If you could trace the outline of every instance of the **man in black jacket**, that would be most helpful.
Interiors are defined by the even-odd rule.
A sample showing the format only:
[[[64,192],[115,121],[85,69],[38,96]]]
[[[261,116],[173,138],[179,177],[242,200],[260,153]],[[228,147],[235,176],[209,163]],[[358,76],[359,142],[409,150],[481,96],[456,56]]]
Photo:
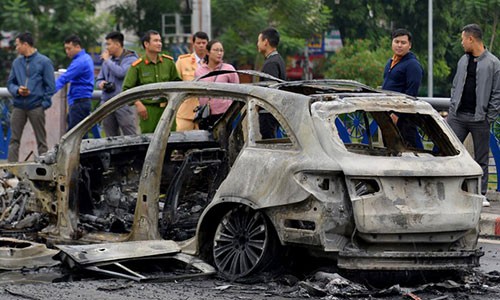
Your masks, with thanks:
[[[277,50],[280,38],[279,32],[273,28],[268,28],[262,31],[261,31],[258,37],[257,46],[259,52],[264,55],[265,59],[264,64],[261,71],[280,79],[286,80],[285,62]],[[277,120],[267,111],[262,108],[259,112],[259,121],[260,131],[263,139],[275,138],[279,124]],[[266,79],[261,78],[261,81]]]

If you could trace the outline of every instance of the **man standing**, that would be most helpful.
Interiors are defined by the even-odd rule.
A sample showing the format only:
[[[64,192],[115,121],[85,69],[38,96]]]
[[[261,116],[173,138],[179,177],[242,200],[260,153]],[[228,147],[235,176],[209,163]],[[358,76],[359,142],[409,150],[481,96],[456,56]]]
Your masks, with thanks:
[[[285,62],[277,50],[279,44],[280,38],[279,32],[273,28],[268,28],[262,31],[261,31],[258,37],[257,46],[258,50],[265,58],[265,60],[261,71],[280,79],[286,80],[286,75]],[[261,109],[259,112],[259,121],[260,131],[263,139],[275,138],[279,123],[268,111]],[[262,77],[261,80],[265,80]]]
[[[469,24],[462,29],[461,40],[465,53],[459,60],[451,91],[451,101],[447,121],[462,143],[470,132],[473,139],[475,160],[482,167],[483,173],[481,184],[481,194],[486,195],[488,180],[488,169],[490,124],[496,120],[500,109],[500,60],[489,52],[485,47],[482,40],[482,29],[476,24]],[[489,202],[485,199],[482,206],[490,206]]]
[[[192,38],[194,52],[190,54],[186,54],[179,56],[176,65],[177,70],[183,81],[191,81],[194,79],[196,70],[201,64],[202,59],[206,56],[206,47],[209,40],[208,35],[204,32],[195,32]],[[199,104],[198,98],[189,98],[182,103],[178,110],[176,117],[176,130],[181,131],[197,129],[198,125],[194,121],[195,112],[194,111]]]
[[[91,100],[94,84],[94,65],[91,57],[81,46],[81,41],[79,37],[75,35],[72,35],[65,39],[64,44],[65,51],[68,57],[72,59],[72,60],[66,72],[61,75],[56,81],[56,91],[58,91],[68,83],[71,83],[67,97],[68,97],[69,112],[68,121],[68,131],[89,115],[91,110]]]
[[[145,54],[131,65],[126,75],[123,85],[123,91],[138,86],[151,83],[170,81],[178,81],[182,80],[179,76],[172,57],[164,54],[160,54],[162,49],[162,40],[159,33],[153,30],[148,30],[141,39],[142,44],[145,50]],[[166,106],[165,102],[160,103],[152,100],[139,100],[134,103],[140,118],[140,127],[142,133],[153,133],[156,127]]]
[[[31,33],[27,32],[18,35],[15,40],[16,49],[20,56],[14,60],[7,82],[8,90],[14,99],[13,108],[10,120],[11,136],[9,144],[8,157],[9,162],[18,162],[20,142],[27,119],[31,123],[37,143],[37,149],[39,156],[47,151],[47,147],[45,123],[45,110],[51,106],[51,98],[55,92],[55,86],[54,71],[52,63],[49,58],[39,53],[34,46],[34,41]]]
[[[124,79],[127,72],[130,66],[138,57],[136,53],[130,50],[124,49],[124,34],[114,31],[105,36],[106,44],[106,50],[102,52],[101,57],[102,61],[102,67],[96,80],[96,86],[103,91],[101,99],[101,103],[103,103],[121,92]],[[131,106],[125,105],[106,117],[103,121],[103,126],[107,136],[120,136],[120,131],[124,135],[133,135],[137,134],[135,114]]]
[[[382,89],[403,93],[411,96],[416,97],[423,77],[423,69],[416,57],[410,50],[412,46],[412,35],[407,29],[397,29],[392,32],[392,43],[393,57],[388,60],[384,70],[384,79]],[[416,125],[412,124],[408,119],[401,115],[397,117],[397,125],[405,141],[412,147],[416,147],[417,133]]]

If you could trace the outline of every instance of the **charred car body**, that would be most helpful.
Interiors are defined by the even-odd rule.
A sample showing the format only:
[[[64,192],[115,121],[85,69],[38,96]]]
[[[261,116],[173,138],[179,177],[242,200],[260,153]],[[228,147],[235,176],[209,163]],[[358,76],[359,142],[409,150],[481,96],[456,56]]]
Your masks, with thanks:
[[[107,102],[63,137],[57,147],[36,161],[1,166],[20,180],[15,191],[3,194],[7,204],[23,198],[25,215],[17,217],[18,221],[37,212],[44,227],[37,234],[50,244],[74,244],[167,239],[176,241],[185,253],[199,255],[215,265],[220,272],[229,278],[242,277],[265,268],[281,246],[298,247],[313,255],[335,258],[342,269],[427,270],[477,266],[482,253],[476,248],[482,200],[479,190],[481,170],[436,111],[427,103],[402,95],[373,89],[355,82],[334,80],[320,81],[268,83],[263,86],[191,82],[161,83],[133,88]],[[109,113],[140,98],[168,99],[168,104],[154,134],[81,141],[84,134]],[[230,108],[210,131],[170,132],[178,105],[190,97],[208,97],[232,101]],[[261,139],[258,114],[264,109],[275,117],[281,127],[275,139]],[[403,116],[411,120],[418,132],[418,147],[412,147],[402,137],[393,119]],[[24,228],[3,222],[3,233]]]

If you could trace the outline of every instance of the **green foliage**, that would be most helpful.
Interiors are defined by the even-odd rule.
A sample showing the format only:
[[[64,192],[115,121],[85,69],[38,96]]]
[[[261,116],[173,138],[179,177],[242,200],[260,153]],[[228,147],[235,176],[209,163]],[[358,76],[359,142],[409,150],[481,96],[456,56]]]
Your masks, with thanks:
[[[365,39],[378,40],[386,34],[386,31],[379,21],[384,23],[387,18],[385,14],[386,1],[347,0],[325,0],[325,4],[332,10],[332,25],[339,29],[340,32],[343,39]]]
[[[496,37],[498,34],[500,11],[500,0],[462,0],[462,5],[464,25],[470,23],[477,23],[482,27],[484,34],[483,40],[485,44],[489,49],[491,51],[495,51],[499,52],[500,42]]]
[[[161,33],[162,19],[162,15],[176,13],[180,11],[179,5],[180,1],[150,0],[130,0],[114,5],[111,9],[111,13],[115,18],[117,26],[117,29],[126,29],[135,32],[139,38],[148,30],[155,30]]]
[[[384,67],[388,60],[392,55],[392,51],[390,48],[391,41],[387,38],[383,38],[380,43],[382,47],[375,46],[370,40],[364,39],[350,40],[346,40],[344,47],[330,58],[329,63],[330,67],[326,70],[325,74],[327,78],[338,79],[352,79],[373,87],[377,87],[382,85]]]
[[[19,25],[25,25],[32,24],[33,18],[30,14],[30,10],[26,1],[20,0],[13,0],[8,2],[3,5],[1,16],[2,20],[4,21],[2,25],[3,29],[7,30],[15,28]]]
[[[338,28],[341,33],[343,40],[368,39],[375,43],[383,37],[389,37],[392,30],[398,28],[406,28],[413,33],[412,51],[416,54],[427,73],[428,47],[428,1],[418,0],[325,0],[325,4],[329,6],[333,13],[331,26]],[[433,61],[434,95],[439,96],[449,96],[452,79],[454,75],[457,61],[463,52],[460,42],[460,31],[463,26],[470,23],[478,23],[484,31],[484,43],[496,56],[500,45],[497,37],[500,9],[500,0],[459,0],[455,1],[433,0]],[[426,89],[428,79],[424,78],[422,90]],[[388,45],[381,46],[379,42],[380,47],[391,47]]]
[[[111,6],[110,11],[111,15],[113,16],[118,30],[131,30],[138,34],[139,28],[140,19],[138,15],[139,13],[136,8],[136,3],[131,1],[127,1]]]
[[[67,66],[69,62],[64,51],[63,44],[64,39],[71,34],[78,34],[82,40],[83,46],[88,48],[95,46],[97,37],[111,27],[104,18],[95,16],[95,0],[75,0],[71,1],[61,0],[48,0],[44,1],[38,0],[29,1],[23,0],[3,0],[0,6],[0,25],[3,31],[10,31],[15,34],[26,31],[30,31],[34,36],[36,48],[42,53],[48,56],[53,62],[56,68]],[[2,60],[9,58],[0,54]],[[2,78],[0,80],[4,81],[6,74],[2,74]],[[13,47],[10,52],[14,53]]]
[[[220,40],[225,46],[225,60],[237,65],[246,64],[258,65],[263,60],[257,52],[256,43],[259,32],[269,26],[277,28],[281,36],[279,50],[282,55],[293,54],[303,51],[307,40],[315,33],[321,33],[325,30],[331,16],[331,12],[328,7],[323,5],[321,1],[313,0],[211,0],[213,34],[212,38]]]

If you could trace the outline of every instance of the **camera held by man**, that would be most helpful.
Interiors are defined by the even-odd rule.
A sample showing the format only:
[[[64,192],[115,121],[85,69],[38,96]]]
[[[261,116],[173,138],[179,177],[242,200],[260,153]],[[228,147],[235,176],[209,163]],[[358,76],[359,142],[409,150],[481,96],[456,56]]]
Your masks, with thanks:
[[[103,86],[103,91],[107,93],[111,93],[115,91],[116,90],[116,86],[114,82],[105,82]]]

